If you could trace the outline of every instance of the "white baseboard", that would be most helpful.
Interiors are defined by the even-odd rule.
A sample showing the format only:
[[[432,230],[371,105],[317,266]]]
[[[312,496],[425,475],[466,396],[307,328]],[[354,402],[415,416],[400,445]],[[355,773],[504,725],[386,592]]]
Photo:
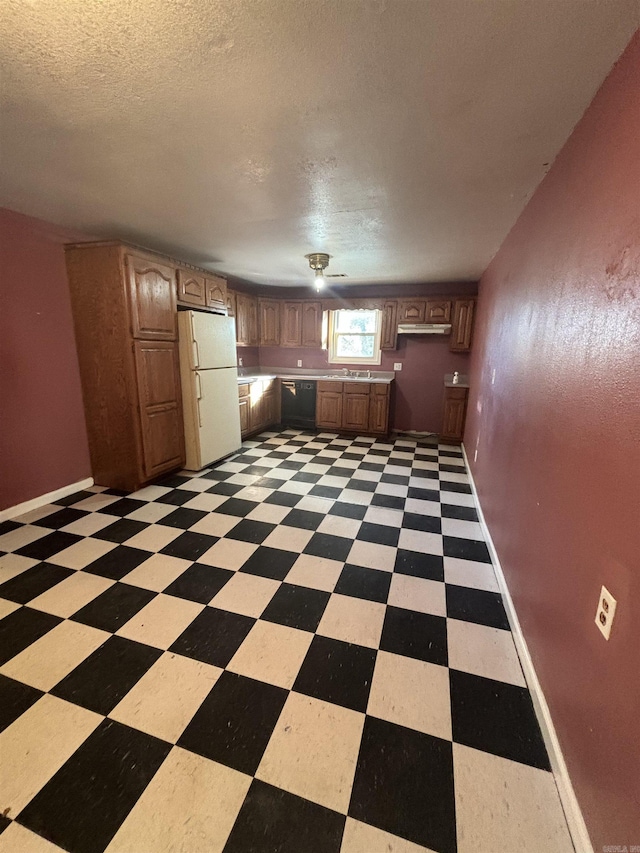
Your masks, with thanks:
[[[593,853],[593,849],[579,804],[573,788],[548,706],[535,670],[519,621],[492,538],[484,517],[464,444],[462,449],[474,498],[478,509],[479,520],[490,553],[514,640],[549,757],[552,770],[576,853]]]
[[[14,506],[0,511],[0,521],[17,517],[30,511],[65,497],[94,485],[94,478],[87,478],[80,481],[76,482]]]

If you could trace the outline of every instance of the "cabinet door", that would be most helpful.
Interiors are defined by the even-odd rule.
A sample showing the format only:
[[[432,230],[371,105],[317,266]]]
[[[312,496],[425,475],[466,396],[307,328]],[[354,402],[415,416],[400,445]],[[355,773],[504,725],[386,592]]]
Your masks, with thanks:
[[[276,396],[274,388],[265,393],[263,397],[263,409],[264,425],[267,426],[275,423],[277,419],[276,412]]]
[[[340,429],[342,425],[342,405],[343,397],[342,393],[330,391],[319,391],[317,392],[316,411],[316,426]]]
[[[226,304],[227,312],[228,316],[236,317],[236,293],[233,291],[227,288]]]
[[[249,346],[254,345],[255,330],[255,313],[253,309],[255,301],[246,294],[236,293],[236,338],[238,346]]]
[[[318,301],[302,302],[302,329],[301,342],[303,347],[314,347],[319,348],[322,344],[322,304]]]
[[[280,342],[280,307],[278,301],[269,299],[258,299],[258,306],[259,328],[259,346],[279,346]]]
[[[189,270],[178,269],[178,301],[190,304],[202,306],[206,305],[206,293],[205,280],[204,276]]]
[[[381,350],[395,350],[397,346],[397,301],[386,301],[383,306],[381,337]]]
[[[379,433],[388,433],[389,403],[389,386],[373,385],[370,399],[369,420],[369,431]]]
[[[223,309],[227,307],[227,292],[226,280],[220,277],[216,276],[214,277],[208,277],[205,279],[206,295],[206,306],[214,308]]]
[[[425,323],[451,323],[451,301],[446,301],[426,300]]]
[[[344,428],[350,430],[367,431],[369,426],[369,394],[357,393],[352,393],[345,391],[343,398],[343,416],[342,423]]]
[[[262,381],[256,381],[251,384],[250,389],[250,399],[249,426],[252,431],[260,429],[263,425],[265,421],[264,412],[264,406],[263,385]]]
[[[250,346],[259,346],[259,341],[258,307],[257,298],[252,296],[247,296],[246,301],[248,316],[248,338]]]
[[[249,413],[249,407],[250,403],[248,397],[239,400],[240,427],[242,436],[249,432],[250,428]]]
[[[467,300],[456,300],[454,304],[452,331],[450,342],[450,349],[453,351],[470,351],[471,345],[475,302],[474,298]]]
[[[302,344],[302,309],[303,303],[300,301],[285,301],[282,306],[281,346],[286,347],[300,347]]]
[[[132,337],[140,339],[165,340],[176,340],[176,282],[175,269],[150,259],[129,254],[126,259],[129,290],[129,297]]]
[[[463,437],[467,397],[467,389],[445,388],[445,395],[443,425],[442,438],[457,441],[461,441]]]
[[[134,346],[143,456],[143,466],[145,477],[149,479],[184,464],[185,455],[179,374],[177,344],[170,342],[148,342],[136,341]]]
[[[401,300],[398,306],[398,323],[423,323],[425,316],[425,301],[417,300]]]

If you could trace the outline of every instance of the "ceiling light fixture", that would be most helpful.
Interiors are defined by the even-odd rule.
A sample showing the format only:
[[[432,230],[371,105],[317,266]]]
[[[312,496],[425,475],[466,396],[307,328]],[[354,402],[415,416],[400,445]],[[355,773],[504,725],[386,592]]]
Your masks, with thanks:
[[[315,282],[316,290],[319,291],[325,284],[324,270],[329,265],[330,256],[326,253],[312,253],[305,256],[308,259],[310,268],[315,271]]]

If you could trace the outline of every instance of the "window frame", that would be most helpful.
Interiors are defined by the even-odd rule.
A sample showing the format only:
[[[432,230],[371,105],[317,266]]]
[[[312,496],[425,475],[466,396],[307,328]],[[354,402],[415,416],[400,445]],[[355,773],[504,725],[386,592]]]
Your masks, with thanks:
[[[373,308],[369,309],[361,309],[341,308],[328,311],[328,363],[332,364],[375,365],[381,365],[381,343],[382,321],[382,310]],[[347,332],[341,333],[337,331],[337,316],[340,311],[346,311],[356,313],[364,310],[374,313],[376,318],[376,327],[375,332]],[[374,337],[374,355],[370,357],[341,357],[337,355],[339,335]]]

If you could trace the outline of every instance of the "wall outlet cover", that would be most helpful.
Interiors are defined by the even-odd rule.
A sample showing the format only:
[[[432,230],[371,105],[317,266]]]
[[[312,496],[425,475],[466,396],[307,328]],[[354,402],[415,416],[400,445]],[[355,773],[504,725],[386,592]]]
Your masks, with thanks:
[[[240,357],[238,359],[238,364],[241,368],[243,365],[243,359],[244,358]]]
[[[303,360],[299,359],[297,361],[297,367],[300,368],[302,367],[302,361]]]
[[[394,365],[393,367],[394,371],[401,371],[402,369],[402,363],[394,363]]]
[[[613,619],[616,611],[617,601],[606,588],[605,586],[602,586],[595,619],[595,623],[605,638],[609,640]]]

